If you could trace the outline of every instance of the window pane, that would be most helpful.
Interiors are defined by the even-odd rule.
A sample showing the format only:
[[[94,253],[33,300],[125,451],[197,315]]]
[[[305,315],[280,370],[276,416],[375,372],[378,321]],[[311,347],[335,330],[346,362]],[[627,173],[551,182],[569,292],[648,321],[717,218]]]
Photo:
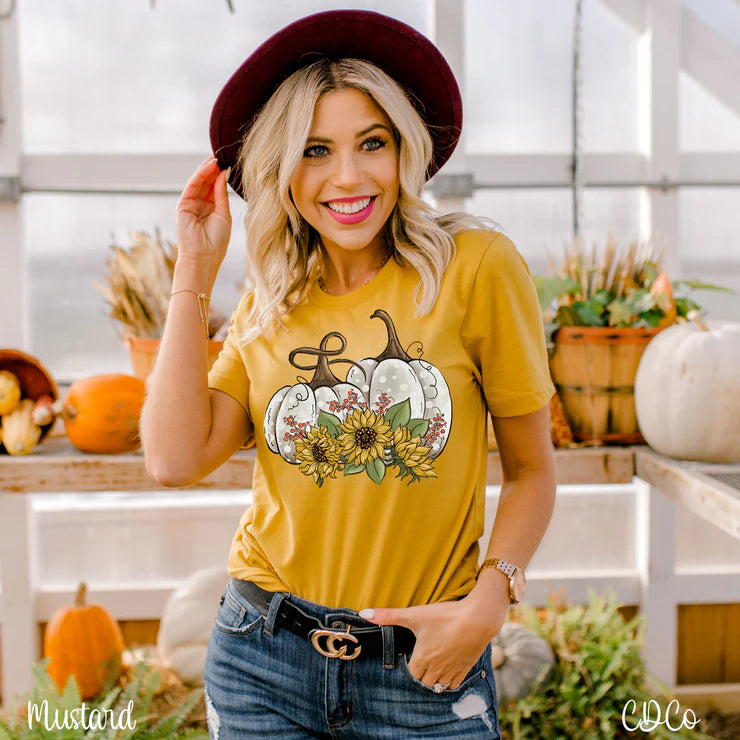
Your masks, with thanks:
[[[288,23],[312,12],[350,6],[374,10],[396,17],[428,34],[428,0],[374,0],[363,2],[311,2],[307,0],[232,0],[236,13],[229,12],[226,0],[158,0],[152,10],[149,0],[108,0],[96,3],[86,0],[25,0],[19,5],[20,50],[25,152],[207,152],[209,147],[208,126],[211,109],[220,88],[249,54],[272,33]]]
[[[679,79],[679,146],[682,151],[740,151],[740,117],[707,91],[685,72],[680,72]]]
[[[467,149],[471,152],[562,152],[572,150],[571,100],[572,48],[575,0],[558,0],[546,3],[535,0],[468,0],[466,7],[466,121]],[[584,3],[581,68],[584,149],[590,151],[638,150],[638,36],[599,2]]]
[[[466,209],[477,215],[490,217],[498,222],[526,259],[533,273],[549,273],[547,258],[548,249],[557,259],[561,253],[563,244],[572,237],[572,195],[568,189],[492,189],[478,191],[466,204]],[[600,247],[604,246],[610,228],[619,245],[636,239],[639,233],[640,194],[638,189],[587,189],[584,193],[582,218],[584,223],[583,234],[585,243],[590,246],[594,242]]]
[[[707,25],[736,45],[740,42],[740,4],[735,0],[682,0],[683,6]]]
[[[130,245],[129,232],[146,230],[153,238],[155,227],[159,225],[163,240],[174,241],[174,212],[178,197],[159,196],[27,195],[24,199],[23,206],[29,279],[30,353],[40,358],[59,382],[100,372],[132,372],[127,349],[121,339],[121,324],[108,316],[108,305],[103,295],[91,282],[105,285],[106,264],[113,233],[117,244],[125,248]],[[219,309],[229,318],[242,294],[236,285],[244,278],[245,236],[242,220],[245,204],[236,195],[230,200],[233,219],[232,241],[219,273],[210,305]]]
[[[740,321],[740,242],[737,237],[737,212],[740,201],[740,188],[685,188],[679,191],[679,200],[681,255],[683,278],[692,278],[734,289],[734,295],[703,290],[694,292],[691,297],[707,311],[707,317]]]

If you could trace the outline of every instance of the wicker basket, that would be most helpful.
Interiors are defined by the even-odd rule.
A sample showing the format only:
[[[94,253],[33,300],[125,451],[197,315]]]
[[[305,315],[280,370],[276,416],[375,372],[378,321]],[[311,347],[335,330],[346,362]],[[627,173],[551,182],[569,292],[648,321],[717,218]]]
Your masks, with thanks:
[[[21,388],[21,397],[36,401],[43,395],[49,395],[55,402],[59,397],[58,387],[52,375],[37,358],[20,350],[7,348],[8,349],[0,349],[0,369],[10,370],[18,378]],[[39,443],[49,434],[54,424],[54,419],[52,422],[41,427],[41,432]],[[5,447],[0,443],[0,453],[7,454]]]
[[[648,342],[662,329],[581,327],[562,327],[554,334],[554,351],[550,359],[550,369],[575,439],[594,443],[637,444],[644,443],[637,421],[634,402],[634,380],[641,356]]]

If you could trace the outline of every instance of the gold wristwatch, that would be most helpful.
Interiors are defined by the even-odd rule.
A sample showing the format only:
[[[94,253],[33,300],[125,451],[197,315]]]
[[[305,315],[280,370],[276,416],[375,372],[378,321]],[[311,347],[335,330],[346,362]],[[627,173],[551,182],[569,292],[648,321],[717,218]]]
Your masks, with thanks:
[[[523,570],[517,566],[505,560],[498,558],[492,558],[484,561],[479,568],[476,577],[476,583],[482,570],[487,567],[492,567],[498,570],[508,578],[509,582],[509,598],[511,604],[518,604],[523,597],[526,589],[526,578]]]

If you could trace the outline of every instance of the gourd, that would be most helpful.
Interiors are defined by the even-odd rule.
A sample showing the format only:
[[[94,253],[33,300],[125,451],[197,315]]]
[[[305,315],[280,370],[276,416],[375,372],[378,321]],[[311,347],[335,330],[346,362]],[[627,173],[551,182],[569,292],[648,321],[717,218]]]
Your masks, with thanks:
[[[41,427],[33,422],[33,416],[34,402],[29,399],[21,399],[13,411],[2,416],[2,426],[0,430],[1,441],[8,453],[12,455],[26,455],[33,451],[41,436]]]
[[[740,461],[740,323],[724,321],[709,321],[701,326],[692,321],[666,328],[650,341],[641,357],[635,380],[635,405],[638,423],[647,443],[660,454],[676,458],[708,462],[725,463]]]
[[[21,387],[20,382],[16,375],[10,371],[4,369],[0,371],[0,415],[8,414],[16,408],[21,398]]]
[[[513,698],[523,698],[534,692],[539,681],[543,681],[556,660],[549,642],[524,625],[514,622],[505,622],[501,630],[492,640],[492,664],[494,668],[495,682],[501,705]]]
[[[170,595],[165,604],[157,638],[157,648],[163,663],[186,683],[194,685],[202,685],[208,644],[218,609],[219,600],[229,580],[228,572],[222,568],[210,568],[197,571]]]
[[[70,387],[63,406],[62,415],[67,435],[74,446],[83,452],[107,454],[132,451],[139,446],[139,420],[145,396],[146,386],[144,381],[136,377],[122,374],[100,374],[75,381]]]
[[[74,605],[62,607],[52,617],[46,628],[44,636],[44,657],[50,658],[46,669],[60,691],[64,691],[70,676],[74,676],[82,699],[88,699],[97,695],[106,685],[109,680],[117,681],[122,668],[123,637],[118,623],[102,606],[93,604],[85,605],[86,583],[80,583]]]

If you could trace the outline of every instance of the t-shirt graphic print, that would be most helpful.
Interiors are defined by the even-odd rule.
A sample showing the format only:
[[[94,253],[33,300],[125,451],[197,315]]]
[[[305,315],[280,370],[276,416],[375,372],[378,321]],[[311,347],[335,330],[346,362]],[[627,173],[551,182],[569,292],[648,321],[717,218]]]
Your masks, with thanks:
[[[418,357],[413,358],[402,346],[391,316],[384,309],[376,309],[369,318],[385,322],[388,337],[386,347],[375,356],[356,360],[341,356],[347,344],[346,338],[336,330],[323,336],[318,347],[298,347],[289,352],[288,362],[298,370],[313,371],[312,379],[281,387],[270,399],[264,418],[264,433],[268,448],[321,486],[325,478],[364,474],[376,484],[381,484],[386,475],[392,472],[409,483],[436,477],[432,461],[445,449],[452,421],[452,398],[443,374],[432,364],[423,359],[423,348],[420,342],[410,343]],[[345,379],[341,380],[331,366],[340,363],[350,363]],[[301,365],[298,358],[302,355],[308,358]]]

